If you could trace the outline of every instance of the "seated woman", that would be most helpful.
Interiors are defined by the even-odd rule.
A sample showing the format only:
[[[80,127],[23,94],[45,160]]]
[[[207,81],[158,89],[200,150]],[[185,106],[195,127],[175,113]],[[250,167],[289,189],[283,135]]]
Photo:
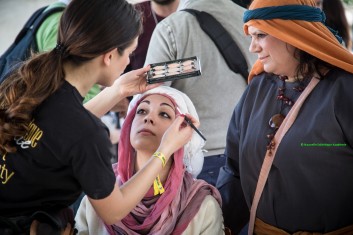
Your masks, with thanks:
[[[223,219],[221,209],[221,200],[219,192],[211,185],[202,180],[195,180],[196,176],[201,170],[203,163],[203,154],[201,149],[205,143],[195,131],[190,142],[176,152],[165,165],[153,185],[140,203],[121,221],[113,225],[105,225],[97,215],[88,200],[84,198],[76,215],[76,227],[80,234],[182,234],[196,235],[201,233],[214,235],[223,234]],[[194,105],[185,94],[171,87],[161,86],[134,97],[130,104],[128,114],[122,126],[118,157],[118,164],[112,166],[120,184],[127,182],[136,172],[140,170],[157,149],[164,133],[178,115],[187,113],[198,119]]]

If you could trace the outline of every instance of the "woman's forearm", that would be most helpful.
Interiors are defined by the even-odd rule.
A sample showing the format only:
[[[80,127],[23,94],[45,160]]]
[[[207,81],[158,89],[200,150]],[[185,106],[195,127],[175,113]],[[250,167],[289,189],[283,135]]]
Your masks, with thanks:
[[[117,92],[117,89],[113,86],[105,88],[98,94],[90,100],[84,104],[84,107],[96,116],[100,118],[113,108],[114,106],[124,98],[125,98],[121,93]]]

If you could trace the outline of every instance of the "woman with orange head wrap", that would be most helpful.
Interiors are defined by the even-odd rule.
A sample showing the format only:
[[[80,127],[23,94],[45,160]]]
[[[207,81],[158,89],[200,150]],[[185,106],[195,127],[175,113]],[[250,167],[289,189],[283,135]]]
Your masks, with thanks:
[[[351,183],[353,175],[353,132],[350,122],[353,105],[353,56],[345,47],[340,44],[341,38],[336,32],[325,25],[325,14],[315,6],[315,2],[310,0],[254,0],[244,15],[244,32],[253,38],[249,50],[258,55],[258,60],[252,69],[249,79],[250,83],[236,107],[228,129],[226,153],[227,157],[227,165],[221,170],[217,185],[222,194],[225,224],[236,232],[249,220],[249,209],[251,213],[249,225],[249,234],[300,234],[327,234],[353,234],[353,205],[351,201],[353,190]]]

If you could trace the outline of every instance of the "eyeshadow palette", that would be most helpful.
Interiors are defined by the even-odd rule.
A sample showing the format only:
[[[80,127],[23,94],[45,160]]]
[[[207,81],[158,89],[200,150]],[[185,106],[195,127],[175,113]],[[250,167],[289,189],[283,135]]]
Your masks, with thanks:
[[[181,79],[198,76],[202,75],[201,74],[201,68],[199,59],[195,56],[193,57],[164,62],[151,64],[150,69],[147,74],[147,83],[151,84],[155,83],[159,83],[167,81],[171,81]]]

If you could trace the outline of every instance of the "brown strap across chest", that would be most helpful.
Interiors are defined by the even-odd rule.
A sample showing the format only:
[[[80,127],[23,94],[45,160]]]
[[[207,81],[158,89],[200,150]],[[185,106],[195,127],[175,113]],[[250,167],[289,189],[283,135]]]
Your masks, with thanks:
[[[319,82],[320,80],[314,76],[308,85],[293,106],[282,123],[275,135],[273,139],[274,144],[272,150],[267,150],[260,172],[255,192],[250,212],[250,217],[248,235],[252,235],[253,233],[257,207],[260,199],[270,171],[277,149],[283,137],[294,122],[297,116],[302,105],[308,96],[314,88]]]

